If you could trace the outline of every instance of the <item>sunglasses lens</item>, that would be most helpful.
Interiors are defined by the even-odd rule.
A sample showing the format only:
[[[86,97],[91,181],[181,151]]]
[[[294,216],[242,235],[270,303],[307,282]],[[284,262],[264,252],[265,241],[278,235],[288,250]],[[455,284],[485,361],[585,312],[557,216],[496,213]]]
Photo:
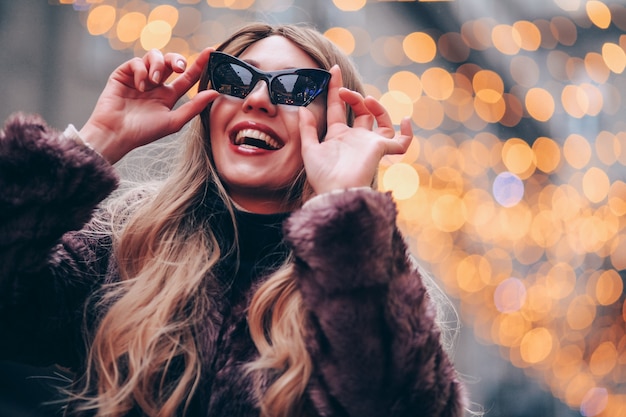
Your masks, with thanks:
[[[303,106],[309,103],[318,95],[323,91],[323,86],[320,81],[310,76],[294,74],[277,76],[273,81],[271,90],[276,102],[280,104]]]
[[[253,79],[253,74],[246,68],[234,63],[223,63],[215,67],[213,71],[213,88],[220,93],[236,97],[243,98],[248,95]]]
[[[306,106],[325,90],[326,85],[330,78],[330,73],[316,69],[300,69],[271,72],[262,72],[235,58],[226,54],[216,52],[211,55],[209,64],[211,71],[210,75],[213,88],[220,93],[239,98],[245,98],[259,80],[264,80],[269,83],[270,96],[273,103],[297,106]]]

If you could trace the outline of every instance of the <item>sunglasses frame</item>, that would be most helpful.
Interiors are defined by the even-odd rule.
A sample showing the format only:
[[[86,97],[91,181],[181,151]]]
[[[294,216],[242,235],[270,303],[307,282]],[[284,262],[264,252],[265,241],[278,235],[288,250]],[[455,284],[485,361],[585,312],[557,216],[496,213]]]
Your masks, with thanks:
[[[217,90],[214,78],[214,72],[219,65],[226,64],[235,64],[249,71],[252,76],[252,80],[245,94],[219,93],[243,99],[252,92],[259,81],[266,81],[270,99],[273,105],[282,104],[296,106],[306,106],[311,103],[314,99],[326,91],[331,75],[328,71],[318,68],[308,68],[290,69],[266,72],[259,69],[229,54],[219,51],[215,51],[210,54],[208,66],[209,78],[212,88]],[[301,104],[291,103],[279,99],[280,95],[273,91],[272,85],[277,78],[286,75],[295,75],[308,77],[314,81],[319,83],[317,91]]]

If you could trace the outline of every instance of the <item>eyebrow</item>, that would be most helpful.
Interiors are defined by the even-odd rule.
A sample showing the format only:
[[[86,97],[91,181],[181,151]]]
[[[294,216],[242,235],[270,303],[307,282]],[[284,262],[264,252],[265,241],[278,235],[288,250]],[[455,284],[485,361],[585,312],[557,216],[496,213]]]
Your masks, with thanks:
[[[253,59],[247,59],[237,58],[256,68],[262,71],[259,67],[259,62]],[[298,69],[298,67],[286,67],[282,70],[285,70]],[[268,71],[265,71],[265,72],[269,72]],[[269,71],[270,72],[272,72],[273,71]]]

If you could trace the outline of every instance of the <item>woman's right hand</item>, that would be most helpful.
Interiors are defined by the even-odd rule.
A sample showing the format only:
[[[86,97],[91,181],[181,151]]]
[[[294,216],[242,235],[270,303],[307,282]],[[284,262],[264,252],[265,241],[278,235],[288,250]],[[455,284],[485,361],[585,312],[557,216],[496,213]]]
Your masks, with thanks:
[[[171,53],[163,55],[159,50],[151,50],[141,58],[134,58],[120,65],[111,75],[96,104],[94,111],[79,133],[84,140],[112,164],[116,162],[132,150],[178,131],[190,120],[201,111],[219,95],[215,90],[206,90],[198,93],[190,100],[174,109],[175,104],[199,79],[213,49],[207,48],[201,52],[191,66],[186,70],[186,60],[182,55]],[[172,73],[181,74],[170,83],[164,83]]]

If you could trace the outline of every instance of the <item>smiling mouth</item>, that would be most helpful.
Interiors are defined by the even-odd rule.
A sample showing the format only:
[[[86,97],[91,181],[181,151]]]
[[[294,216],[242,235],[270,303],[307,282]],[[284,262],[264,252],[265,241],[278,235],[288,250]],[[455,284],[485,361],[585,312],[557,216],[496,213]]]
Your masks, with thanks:
[[[237,133],[233,141],[234,144],[238,146],[247,147],[259,148],[267,150],[276,150],[281,149],[283,145],[264,132],[254,129],[243,129]]]

